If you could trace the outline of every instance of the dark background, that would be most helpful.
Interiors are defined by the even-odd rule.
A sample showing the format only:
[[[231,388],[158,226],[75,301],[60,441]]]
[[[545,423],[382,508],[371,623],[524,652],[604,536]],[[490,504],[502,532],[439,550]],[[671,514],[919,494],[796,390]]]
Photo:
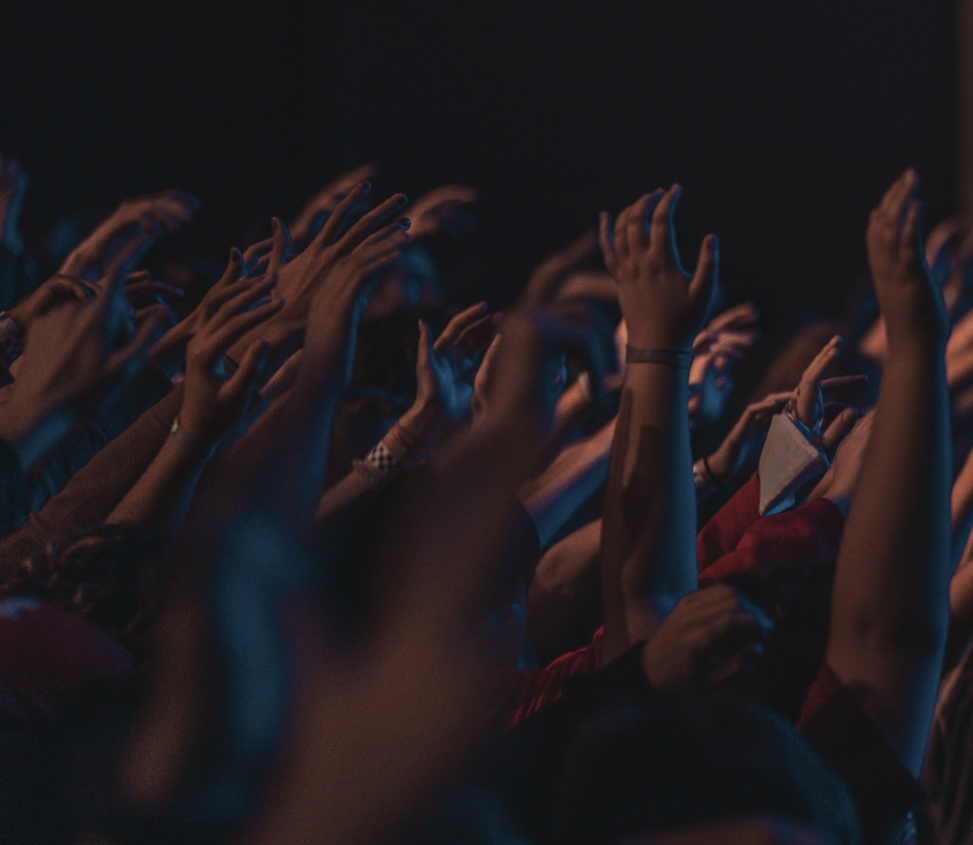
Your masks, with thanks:
[[[43,233],[58,213],[113,206],[121,198],[173,186],[194,192],[205,202],[195,223],[149,257],[205,252],[222,261],[252,219],[291,218],[308,195],[339,173],[368,160],[380,165],[376,195],[402,190],[413,196],[447,181],[480,187],[479,230],[468,245],[466,300],[484,294],[499,306],[510,299],[538,259],[595,223],[599,209],[617,210],[647,190],[679,180],[685,189],[677,220],[686,264],[693,265],[702,234],[719,232],[728,302],[755,298],[771,334],[784,335],[811,311],[834,312],[849,281],[864,271],[863,231],[869,208],[907,164],[920,169],[930,223],[953,211],[954,62],[953,5],[942,0],[853,0],[837,4],[790,2],[540,2],[497,0],[485,4],[356,0],[344,4],[72,3],[35,0],[5,6],[0,26],[0,151],[19,156],[31,177],[22,226],[29,241]]]

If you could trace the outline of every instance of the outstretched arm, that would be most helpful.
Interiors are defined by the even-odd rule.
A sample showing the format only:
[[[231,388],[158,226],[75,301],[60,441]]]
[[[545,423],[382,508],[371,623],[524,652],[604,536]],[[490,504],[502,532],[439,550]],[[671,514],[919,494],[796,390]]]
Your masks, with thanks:
[[[950,477],[948,397],[945,379],[944,355],[947,321],[941,295],[934,287],[920,252],[920,203],[914,199],[918,176],[910,168],[891,187],[871,215],[866,236],[869,262],[889,339],[879,399],[857,491],[852,502],[839,553],[834,583],[827,661],[840,681],[851,691],[910,771],[919,773],[935,703],[948,623],[948,590],[951,573],[949,507]]]
[[[605,665],[639,639],[649,639],[680,598],[696,588],[695,542],[696,516],[687,408],[692,339],[703,321],[715,286],[717,248],[715,235],[705,238],[695,274],[691,279],[682,269],[676,251],[672,217],[681,188],[647,194],[620,214],[612,238],[608,214],[602,215],[600,240],[607,267],[618,283],[619,300],[629,335],[629,353],[605,494],[602,540],[602,577],[605,626],[602,659]]]

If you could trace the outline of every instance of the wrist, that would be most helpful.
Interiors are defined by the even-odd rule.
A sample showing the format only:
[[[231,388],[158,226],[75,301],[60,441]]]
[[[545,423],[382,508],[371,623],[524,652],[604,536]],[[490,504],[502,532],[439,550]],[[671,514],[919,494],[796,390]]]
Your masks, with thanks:
[[[418,399],[399,419],[397,425],[403,429],[406,435],[421,445],[428,447],[434,445],[445,424],[446,416],[439,401],[433,400]]]

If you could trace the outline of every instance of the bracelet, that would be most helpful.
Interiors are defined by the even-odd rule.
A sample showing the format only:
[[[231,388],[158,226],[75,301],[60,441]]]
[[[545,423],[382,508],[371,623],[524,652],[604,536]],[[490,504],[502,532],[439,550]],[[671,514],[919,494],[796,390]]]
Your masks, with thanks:
[[[626,344],[626,363],[656,363],[688,370],[691,366],[694,355],[692,348],[654,349],[646,349],[634,347]]]
[[[353,468],[368,479],[375,488],[379,487],[401,466],[401,462],[395,458],[383,442],[379,441],[370,451],[363,460],[357,460],[353,462]]]
[[[181,426],[178,417],[173,420],[170,432],[173,440],[176,444],[178,448],[190,457],[195,459],[202,458],[208,461],[216,451],[216,444],[208,448],[202,443],[189,436]]]

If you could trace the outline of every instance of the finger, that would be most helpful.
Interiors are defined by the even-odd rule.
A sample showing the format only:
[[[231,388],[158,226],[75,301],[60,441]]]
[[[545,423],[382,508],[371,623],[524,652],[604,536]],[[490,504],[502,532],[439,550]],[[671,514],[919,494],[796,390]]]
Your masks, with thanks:
[[[908,262],[910,266],[915,266],[920,260],[922,253],[922,248],[920,231],[921,227],[922,203],[916,200],[911,200],[908,204],[905,216],[905,221],[902,231],[900,246],[900,254],[903,261]]]
[[[863,374],[855,374],[857,375],[839,376],[823,379],[819,385],[822,391],[826,393],[834,393],[854,387],[862,386],[868,382],[868,376]]]
[[[856,425],[858,416],[854,408],[845,408],[822,434],[822,446],[828,458],[832,459],[840,444]]]
[[[256,263],[264,256],[268,256],[273,248],[274,241],[272,237],[255,243],[249,246],[242,255],[241,265],[244,275],[251,274]]]
[[[268,268],[274,273],[290,261],[290,247],[291,237],[286,225],[278,218],[272,217],[271,224],[273,235]]]
[[[824,373],[840,354],[842,341],[840,336],[836,334],[823,348],[803,373],[801,381],[801,391],[805,392],[808,388],[815,389],[820,386]]]
[[[371,235],[390,218],[400,212],[408,202],[407,197],[401,193],[392,196],[372,210],[361,217],[339,241],[339,252],[345,254],[355,248]]]
[[[246,268],[246,259],[237,248],[233,247],[230,251],[230,255],[227,267],[221,277],[212,288],[219,288],[222,286],[227,286],[240,279],[247,277]]]
[[[399,254],[412,241],[407,229],[403,228],[400,221],[378,232],[360,245],[355,252],[366,266],[376,262],[384,263],[389,255]],[[406,218],[405,223],[410,223]]]
[[[897,226],[901,218],[901,212],[905,202],[914,188],[916,173],[910,166],[893,182],[881,199],[878,208],[884,216],[894,217]]]
[[[246,279],[241,280],[229,286],[217,296],[213,298],[212,304],[215,308],[215,312],[209,323],[216,326],[235,314],[240,312],[267,296],[276,285],[277,277],[274,273],[269,276],[254,280]]]
[[[155,313],[147,315],[145,319],[138,327],[131,340],[120,349],[111,355],[106,362],[104,371],[107,381],[126,380],[134,375],[142,365],[151,347],[165,333],[169,319],[169,314],[163,306],[158,306]]]
[[[494,333],[495,321],[495,315],[488,314],[465,328],[453,344],[454,348],[466,357],[472,357],[477,353],[485,350],[491,341]],[[441,348],[437,345],[437,353]]]
[[[754,323],[759,319],[759,312],[755,304],[751,302],[747,302],[732,307],[724,311],[711,320],[705,329],[713,331],[722,332],[728,329],[741,329]]]
[[[200,207],[201,203],[200,199],[191,193],[177,189],[168,189],[163,193],[167,196],[173,199],[183,206],[187,207],[194,212]]]
[[[270,351],[270,344],[265,340],[258,340],[248,347],[236,371],[223,388],[231,395],[244,398],[242,408],[248,407],[251,395],[257,381],[268,359]]]
[[[650,243],[650,227],[649,220],[661,199],[661,195],[657,191],[645,195],[636,202],[626,220],[626,236],[628,249],[642,251],[648,248]]]
[[[441,352],[446,348],[453,345],[462,332],[471,325],[486,318],[483,317],[488,303],[484,300],[458,313],[451,319],[435,342],[437,352]]]
[[[618,265],[618,257],[615,249],[612,220],[611,216],[608,212],[602,211],[599,216],[599,245],[602,254],[605,267],[613,277],[617,277]]]
[[[113,287],[131,271],[134,265],[154,241],[152,236],[143,232],[137,232],[127,239],[106,264],[104,278],[108,283],[108,285]]]
[[[150,271],[146,269],[130,272],[126,277],[125,282],[126,286],[133,284],[140,281],[144,281],[150,279]]]
[[[673,184],[656,202],[651,212],[651,220],[649,236],[650,248],[658,255],[669,255],[675,262],[677,267],[682,271],[674,241],[675,235],[673,225],[673,218],[676,206],[681,193],[681,186]]]
[[[701,246],[696,270],[689,287],[690,294],[693,300],[698,303],[715,301],[718,291],[718,274],[719,246],[718,237],[714,234],[709,234],[704,240]]]
[[[424,371],[431,372],[435,354],[432,341],[431,333],[428,326],[424,320],[420,319],[418,322],[419,330],[419,337],[416,368],[417,374]]]
[[[568,273],[583,262],[594,256],[598,243],[598,238],[594,231],[589,230],[585,232],[567,247],[545,259],[532,273],[524,293],[521,298],[521,304],[525,307],[533,307],[549,301]]]
[[[278,311],[283,306],[283,300],[277,300],[257,307],[229,319],[207,340],[204,349],[204,360],[212,364],[237,340],[242,337],[251,329],[264,321]]]
[[[312,246],[326,246],[334,244],[340,236],[351,215],[359,208],[372,189],[371,182],[363,181],[354,187],[337,205],[329,216],[321,230],[312,242]]]

